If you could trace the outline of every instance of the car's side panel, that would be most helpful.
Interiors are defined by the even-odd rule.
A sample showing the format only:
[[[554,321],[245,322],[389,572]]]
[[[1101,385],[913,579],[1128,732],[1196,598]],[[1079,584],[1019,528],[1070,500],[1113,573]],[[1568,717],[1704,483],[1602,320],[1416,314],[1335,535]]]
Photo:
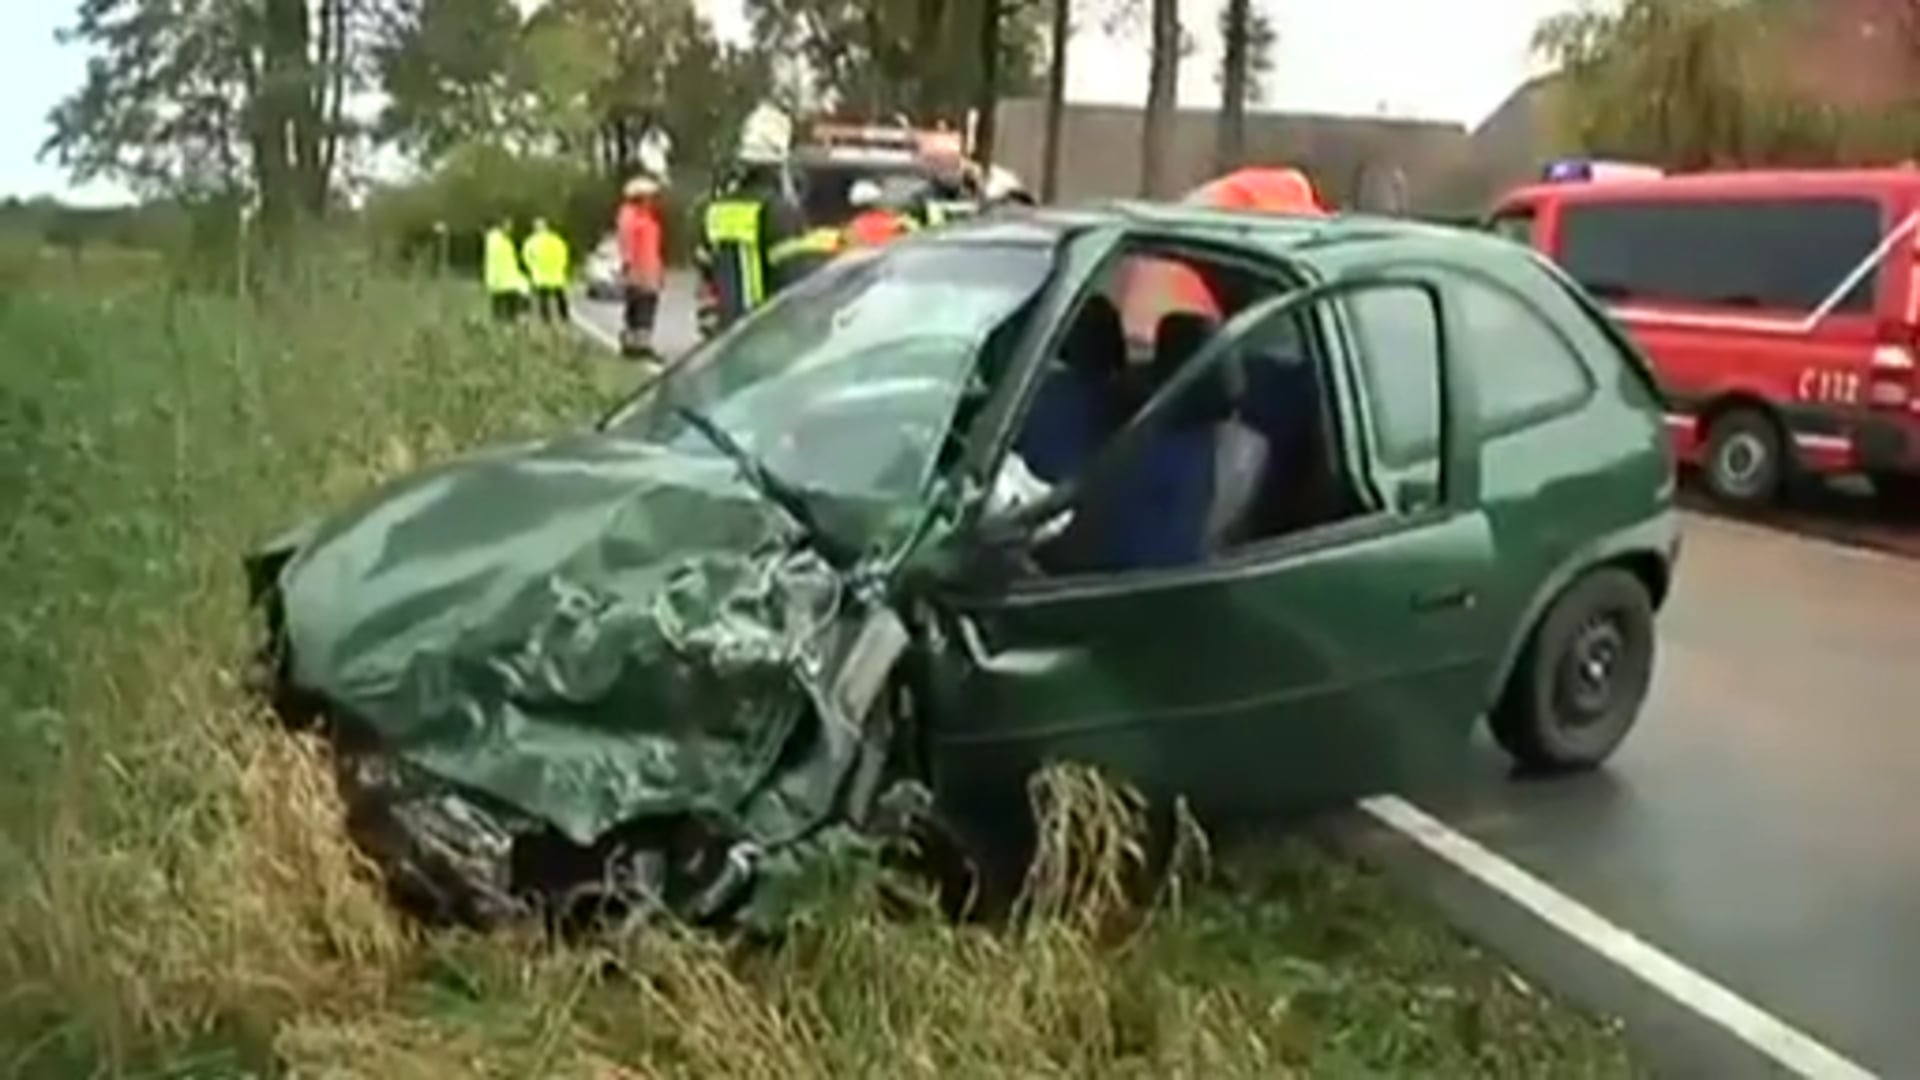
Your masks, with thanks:
[[[935,734],[936,781],[947,791],[999,787],[1052,758],[1092,762],[1158,796],[1185,795],[1214,810],[1270,809],[1384,788],[1450,763],[1463,743],[1489,670],[1487,609],[1477,601],[1492,566],[1493,538],[1481,514],[1441,512],[1415,524],[1372,519],[1331,530],[1313,549],[1275,561],[1256,560],[1138,584],[1120,578],[1036,593],[955,613],[952,635],[970,655],[948,725]]]
[[[1445,295],[1455,305],[1462,279],[1500,286],[1503,293],[1522,302],[1558,331],[1592,376],[1594,391],[1578,408],[1514,430],[1483,430],[1475,413],[1482,390],[1474,381],[1501,366],[1462,362],[1470,351],[1487,345],[1463,337],[1464,318],[1452,307],[1447,329],[1454,379],[1468,402],[1464,409],[1477,455],[1477,496],[1488,521],[1498,572],[1489,576],[1485,602],[1489,624],[1501,638],[1498,663],[1489,666],[1481,707],[1491,706],[1537,618],[1570,581],[1600,562],[1621,559],[1664,567],[1671,559],[1677,534],[1672,451],[1663,431],[1655,390],[1604,325],[1569,292],[1569,284],[1531,258],[1498,251],[1498,241],[1477,239],[1447,244],[1408,244],[1394,254],[1403,261],[1450,267]],[[1514,355],[1503,362],[1524,363],[1529,358]]]
[[[1503,284],[1560,331],[1593,377],[1596,391],[1580,409],[1515,431],[1488,432],[1481,446],[1482,501],[1494,532],[1506,595],[1498,602],[1509,637],[1487,689],[1489,705],[1499,692],[1528,636],[1551,602],[1577,577],[1604,562],[1622,561],[1636,567],[1658,567],[1663,578],[1677,542],[1672,455],[1653,390],[1616,341],[1549,271],[1514,262],[1479,265],[1478,272]]]

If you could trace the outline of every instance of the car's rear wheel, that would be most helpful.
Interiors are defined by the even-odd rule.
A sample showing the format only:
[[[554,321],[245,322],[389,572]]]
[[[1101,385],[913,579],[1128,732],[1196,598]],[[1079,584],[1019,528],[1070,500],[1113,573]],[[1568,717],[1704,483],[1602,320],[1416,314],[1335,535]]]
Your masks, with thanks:
[[[1771,416],[1755,408],[1738,407],[1717,415],[1710,423],[1703,471],[1707,488],[1717,499],[1736,506],[1756,508],[1774,502],[1782,492],[1788,472],[1784,440],[1779,426]]]
[[[1605,568],[1588,573],[1559,596],[1536,628],[1489,720],[1495,740],[1524,768],[1559,772],[1587,770],[1599,766],[1613,753],[1635,724],[1650,687],[1656,651],[1652,600],[1642,581],[1624,570]]]

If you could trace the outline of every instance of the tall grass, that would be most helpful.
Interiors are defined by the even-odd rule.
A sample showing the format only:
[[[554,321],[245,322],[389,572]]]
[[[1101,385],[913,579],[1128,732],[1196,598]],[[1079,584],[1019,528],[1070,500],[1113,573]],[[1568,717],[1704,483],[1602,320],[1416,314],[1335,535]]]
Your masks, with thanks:
[[[1614,1033],[1568,1012],[1391,899],[1373,879],[1299,848],[1141,914],[1117,885],[1138,855],[1137,806],[1080,773],[1055,774],[1041,794],[1055,812],[1016,924],[994,931],[882,906],[869,879],[829,882],[814,910],[778,944],[749,946],[656,929],[565,947],[529,938],[425,934],[396,917],[345,840],[323,751],[267,724],[243,688],[249,633],[236,559],[253,542],[388,475],[475,442],[580,422],[603,403],[606,369],[558,337],[490,329],[464,292],[332,263],[248,297],[167,287],[131,274],[107,284],[25,282],[0,300],[0,875],[0,1076],[301,1074],[345,1077],[1232,1076],[1357,1073],[1614,1075],[1628,1069]]]

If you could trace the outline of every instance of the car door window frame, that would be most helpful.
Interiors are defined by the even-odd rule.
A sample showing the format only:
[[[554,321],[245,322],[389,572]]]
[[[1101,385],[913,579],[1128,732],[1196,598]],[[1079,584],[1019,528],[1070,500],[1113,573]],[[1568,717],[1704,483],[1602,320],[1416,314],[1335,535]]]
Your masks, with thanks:
[[[1489,273],[1467,266],[1448,266],[1442,272],[1443,279],[1448,279],[1456,305],[1464,305],[1463,284],[1492,291],[1511,301],[1550,336],[1581,378],[1581,390],[1576,394],[1525,409],[1505,417],[1492,417],[1485,412],[1480,376],[1483,370],[1468,359],[1474,342],[1468,340],[1469,322],[1463,315],[1454,321],[1456,336],[1453,352],[1459,359],[1460,378],[1469,386],[1473,403],[1473,416],[1478,438],[1484,442],[1522,431],[1577,413],[1588,405],[1597,393],[1600,385],[1589,358],[1565,331],[1522,290]]]
[[[1436,401],[1441,414],[1436,420],[1436,432],[1431,453],[1410,461],[1393,460],[1383,449],[1373,399],[1374,387],[1367,373],[1366,336],[1361,330],[1358,314],[1351,304],[1335,305],[1329,313],[1339,321],[1339,334],[1346,360],[1351,366],[1360,406],[1357,416],[1363,436],[1363,452],[1377,469],[1407,470],[1423,464],[1430,458],[1442,465],[1442,499],[1445,493],[1446,402],[1445,359],[1447,349],[1445,337],[1444,298],[1436,287],[1402,283],[1391,287],[1383,286],[1378,291],[1393,289],[1411,289],[1424,294],[1433,318],[1434,361],[1438,367]],[[1387,502],[1384,492],[1375,492],[1384,506]]]
[[[962,517],[962,526],[972,526],[984,510],[984,494],[1010,453],[1039,393],[1049,359],[1057,354],[1080,310],[1107,286],[1110,276],[1129,258],[1144,255],[1209,262],[1272,281],[1281,296],[1310,283],[1300,268],[1279,260],[1266,260],[1244,248],[1228,243],[1167,234],[1132,225],[1104,230],[1110,241],[1097,262],[1068,293],[1049,292],[1035,310],[1059,312],[1058,317],[1042,319],[1024,332],[1004,385],[995,391],[995,403],[985,410],[974,432],[969,434],[964,470],[976,491]]]
[[[1440,321],[1441,495],[1433,504],[1410,513],[1397,512],[1382,498],[1374,482],[1375,456],[1369,437],[1359,438],[1357,459],[1344,438],[1341,468],[1369,494],[1368,508],[1354,517],[1251,543],[1191,566],[1025,577],[1004,584],[996,600],[1010,606],[1130,592],[1156,591],[1225,582],[1270,573],[1335,548],[1429,527],[1459,511],[1478,491],[1478,456],[1468,452],[1471,426],[1458,423],[1460,384],[1452,369],[1447,333],[1446,289],[1430,273],[1380,269],[1364,270],[1309,284],[1249,307],[1229,320],[1185,369],[1151,397],[1100,451],[1088,472],[1121,453],[1122,444],[1168,412],[1167,401],[1194,385],[1202,371],[1233,350],[1232,343],[1276,318],[1333,310],[1338,321],[1339,298],[1370,289],[1418,286],[1439,298],[1434,316]],[[1367,408],[1347,326],[1336,321],[1325,356],[1342,373],[1329,381],[1341,384],[1333,393],[1344,430],[1357,436]],[[1081,485],[1078,478],[1027,511],[1039,521],[1058,513],[1037,508],[1057,500],[1071,507]]]

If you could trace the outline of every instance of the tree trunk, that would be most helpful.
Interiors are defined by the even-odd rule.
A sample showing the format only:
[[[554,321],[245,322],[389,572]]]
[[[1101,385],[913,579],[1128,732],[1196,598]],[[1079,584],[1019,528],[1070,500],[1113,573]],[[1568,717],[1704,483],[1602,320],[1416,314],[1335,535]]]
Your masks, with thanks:
[[[1251,0],[1227,0],[1222,22],[1223,36],[1223,56],[1221,76],[1221,101],[1218,119],[1215,171],[1223,174],[1244,164],[1249,71],[1249,42],[1252,15]]]
[[[1000,74],[1001,32],[1006,0],[981,0],[981,21],[978,28],[977,59],[979,74],[975,89],[974,103],[977,119],[973,157],[984,170],[993,163],[997,133],[997,118]]]
[[[323,35],[319,52],[323,60],[324,89],[319,114],[322,126],[317,201],[324,208],[328,194],[340,168],[340,150],[345,137],[345,108],[352,59],[347,0],[321,0],[320,23]]]
[[[941,45],[942,33],[950,22],[946,0],[916,0],[912,45],[913,55],[923,57],[936,55]],[[930,75],[930,68],[924,68],[914,73],[914,114],[917,122],[923,122],[937,111],[951,111],[954,104],[953,88]]]
[[[1050,56],[1045,117],[1045,140],[1040,192],[1042,202],[1052,203],[1057,200],[1064,134],[1066,89],[1071,28],[1072,0],[1052,0]]]
[[[262,225],[270,237],[281,235],[302,216],[318,216],[325,209],[328,181],[323,145],[325,81],[313,51],[312,13],[307,0],[265,0],[262,8],[260,78],[251,110],[251,135]]]
[[[1169,188],[1170,142],[1177,104],[1180,26],[1177,0],[1151,0],[1150,66],[1148,93],[1142,133],[1140,195],[1149,198],[1162,197]]]

